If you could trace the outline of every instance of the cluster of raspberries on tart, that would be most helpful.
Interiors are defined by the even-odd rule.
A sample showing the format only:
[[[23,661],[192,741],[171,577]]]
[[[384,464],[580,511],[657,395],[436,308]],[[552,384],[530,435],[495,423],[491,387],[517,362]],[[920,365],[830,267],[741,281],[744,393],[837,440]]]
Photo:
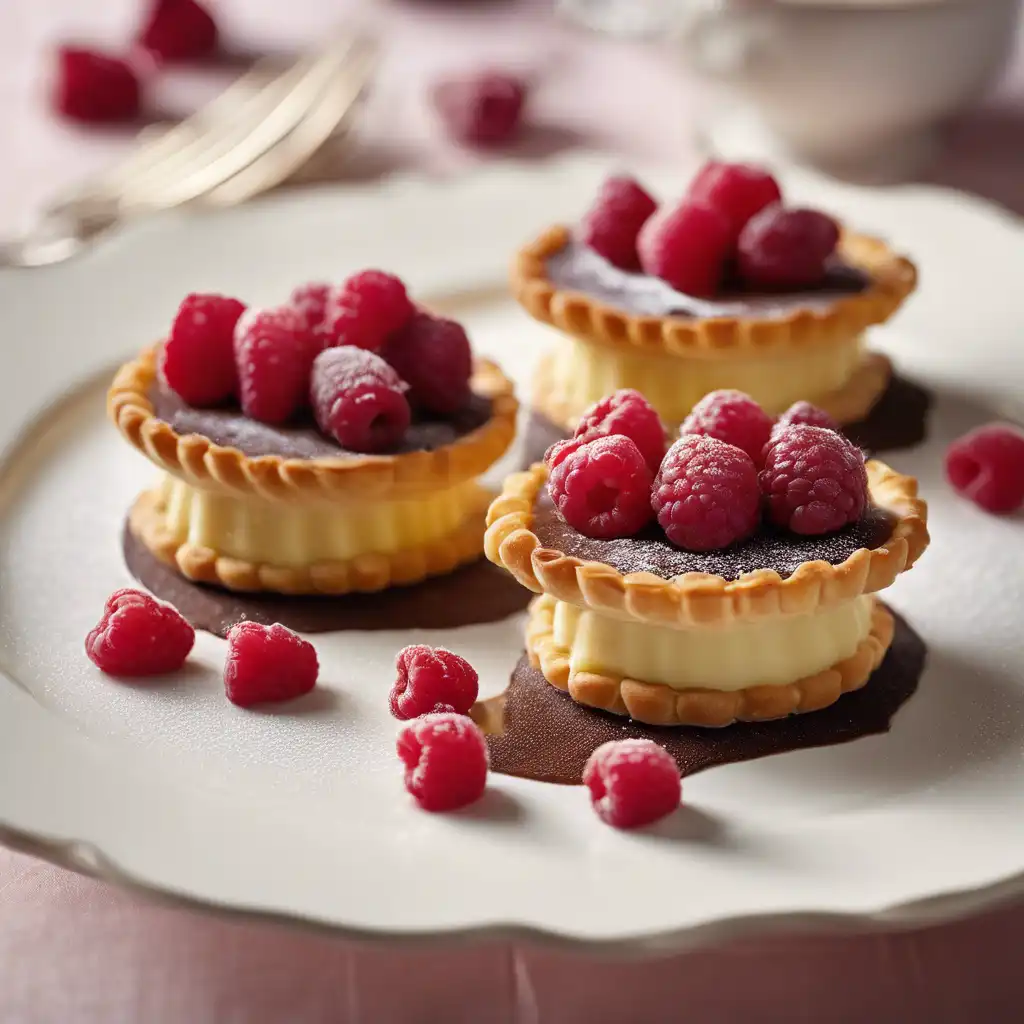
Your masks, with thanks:
[[[794,404],[774,422],[753,399],[740,391],[713,391],[697,404],[680,428],[680,437],[666,450],[666,432],[656,412],[638,391],[623,389],[603,399],[583,413],[573,438],[556,443],[547,452],[548,490],[556,510],[571,527],[587,536],[606,539],[634,536],[656,519],[669,541],[688,551],[722,550],[753,535],[765,517],[774,527],[805,535],[826,535],[860,519],[869,501],[864,453],[844,437],[826,413],[805,401]]]
[[[320,430],[348,451],[364,453],[385,452],[400,443],[415,411],[434,416],[453,415],[469,400],[473,357],[469,341],[461,325],[415,307],[399,277],[377,270],[365,270],[350,277],[339,286],[312,282],[296,289],[287,304],[274,308],[248,309],[237,299],[211,294],[191,294],[182,302],[161,351],[160,373],[163,383],[192,407],[217,406],[236,401],[246,416],[266,424],[283,425],[311,411]]]

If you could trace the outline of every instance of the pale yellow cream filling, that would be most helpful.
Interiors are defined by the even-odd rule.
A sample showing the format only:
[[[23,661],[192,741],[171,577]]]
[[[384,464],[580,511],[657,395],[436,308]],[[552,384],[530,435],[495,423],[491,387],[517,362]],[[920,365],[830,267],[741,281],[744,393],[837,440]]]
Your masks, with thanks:
[[[822,671],[853,655],[870,630],[873,598],[862,596],[816,613],[725,626],[682,629],[659,627],[613,618],[563,602],[556,602],[552,638],[557,646],[570,652],[570,672],[589,672],[664,684],[679,689],[696,687],[728,691],[759,685],[789,684]]]
[[[665,421],[676,426],[685,418],[694,404],[710,391],[723,388],[740,389],[755,398],[770,414],[779,414],[795,401],[826,395],[847,383],[863,356],[860,336],[800,352],[758,357],[697,358],[647,354],[624,348],[594,345],[563,335],[556,341],[551,364],[551,386],[570,408],[580,411],[619,388],[635,388],[645,395]]]
[[[221,556],[278,566],[299,567],[325,561],[346,561],[365,554],[385,554],[429,544],[453,534],[471,517],[480,514],[490,495],[474,481],[400,500],[272,502],[250,497],[237,497],[196,489],[179,479],[167,474],[160,487],[166,530],[179,544],[187,543],[211,549]]]

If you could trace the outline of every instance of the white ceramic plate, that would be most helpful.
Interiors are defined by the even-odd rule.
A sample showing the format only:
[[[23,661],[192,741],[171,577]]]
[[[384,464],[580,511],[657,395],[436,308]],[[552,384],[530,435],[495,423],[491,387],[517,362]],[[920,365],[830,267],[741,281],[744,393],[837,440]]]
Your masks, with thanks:
[[[788,183],[801,198],[835,208],[865,229],[885,232],[921,260],[923,291],[877,342],[940,395],[929,443],[892,461],[919,477],[932,505],[933,547],[890,596],[929,642],[929,666],[919,689],[887,735],[707,771],[685,782],[686,809],[646,834],[618,834],[596,820],[583,790],[494,776],[486,799],[460,815],[434,816],[417,811],[403,791],[385,699],[395,650],[413,640],[445,644],[471,657],[489,694],[502,689],[521,646],[518,620],[443,632],[318,635],[323,693],[272,712],[243,712],[224,700],[219,674],[224,642],[201,634],[189,670],[173,679],[128,686],[102,677],[83,656],[82,641],[111,589],[130,583],[118,549],[122,515],[153,472],[104,421],[102,387],[115,362],[157,337],[187,290],[221,290],[260,304],[281,300],[295,282],[382,264],[406,276],[418,296],[440,298],[471,327],[478,349],[497,357],[524,383],[546,335],[501,295],[505,268],[514,247],[551,220],[576,217],[607,168],[600,159],[578,159],[532,169],[499,167],[451,184],[399,181],[365,191],[289,193],[234,212],[153,220],[126,232],[78,262],[51,270],[0,275],[0,437],[6,453],[0,487],[0,825],[4,840],[125,884],[235,910],[281,915],[375,936],[528,933],[577,942],[679,946],[770,929],[919,922],[967,912],[1024,888],[1024,615],[1024,541],[1020,519],[996,520],[953,498],[941,478],[941,451],[950,437],[1013,397],[1024,375],[1024,294],[1017,279],[1024,245],[1021,227],[981,204],[936,191],[857,192],[806,180]],[[662,194],[678,193],[687,173],[650,174]]]

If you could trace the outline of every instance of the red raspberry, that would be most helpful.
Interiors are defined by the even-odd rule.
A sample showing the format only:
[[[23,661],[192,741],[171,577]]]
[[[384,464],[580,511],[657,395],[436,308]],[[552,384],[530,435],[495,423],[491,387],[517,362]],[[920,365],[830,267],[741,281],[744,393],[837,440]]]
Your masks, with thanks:
[[[288,306],[269,309],[249,309],[239,320],[235,328],[234,349],[239,382],[239,397],[243,412],[251,418],[270,424],[281,424],[292,418],[305,403],[314,353],[313,340],[304,318],[298,311]]]
[[[718,290],[727,260],[735,242],[730,222],[720,213],[704,203],[688,199],[673,209],[662,209],[644,224],[637,239],[641,264],[645,272],[664,280],[677,290],[695,296],[712,296]]]
[[[714,437],[743,450],[756,462],[760,462],[762,450],[772,430],[772,420],[751,397],[740,391],[725,389],[711,392],[698,402],[680,428],[680,435],[704,435]]]
[[[126,61],[84,48],[64,46],[57,51],[58,66],[52,101],[57,112],[70,119],[87,123],[129,120],[138,117],[141,107],[141,86],[138,76]]]
[[[294,288],[289,300],[289,305],[298,311],[305,319],[308,327],[314,335],[319,336],[324,334],[328,303],[333,290],[331,285],[321,282],[311,282]]]
[[[413,403],[426,411],[442,415],[454,413],[464,405],[470,396],[470,380],[472,372],[472,354],[469,340],[463,328],[456,322],[418,311],[403,328],[389,338],[383,353],[384,357],[408,385],[410,398]]]
[[[603,184],[594,203],[581,222],[579,236],[581,241],[616,266],[629,270],[639,269],[640,264],[637,249],[637,237],[642,226],[657,209],[657,202],[631,177],[610,177]]]
[[[634,442],[624,435],[610,435],[585,443],[560,461],[550,473],[548,485],[550,495],[558,511],[569,525],[586,536],[606,539],[630,536],[642,529],[653,518],[650,500],[652,473]]]
[[[430,811],[444,811],[457,809],[478,799],[484,792],[489,764],[488,748],[482,732],[470,718],[449,712],[423,715],[401,728],[397,738],[397,752],[405,768],[405,787],[423,809]]]
[[[164,61],[187,60],[207,55],[216,49],[218,44],[218,28],[210,12],[194,0],[154,0],[147,18],[139,36],[139,42],[148,51]]]
[[[224,680],[227,698],[237,706],[246,707],[261,703],[285,701],[299,697],[313,689],[317,681],[319,668],[317,654],[313,645],[282,625],[277,623],[267,626],[249,621],[243,621],[232,627],[227,634],[228,650],[224,671]]]
[[[366,270],[351,277],[336,291],[329,296],[322,328],[325,346],[350,345],[376,352],[380,351],[389,336],[407,324],[416,312],[401,279],[378,270]]]
[[[599,817],[607,824],[620,829],[632,829],[650,824],[674,812],[679,805],[681,797],[681,783],[679,771],[673,758],[662,746],[652,740],[635,738],[607,742],[595,749],[584,767],[582,782],[589,789],[592,804]]]
[[[621,434],[631,439],[640,451],[653,473],[657,472],[665,452],[666,442],[665,429],[657,413],[640,392],[632,389],[620,389],[591,406],[582,414],[574,436],[586,443],[602,436]]]
[[[819,427],[839,432],[840,428],[839,424],[825,411],[807,401],[799,401],[790,406],[785,412],[778,417],[772,429],[773,436],[786,427],[798,425],[806,425]]]
[[[137,677],[169,673],[180,669],[194,645],[195,633],[191,625],[173,608],[157,601],[147,593],[132,589],[120,589],[108,597],[101,620],[89,633],[85,642],[86,653],[92,662],[105,673],[118,676]]]
[[[840,434],[820,427],[798,425],[782,429],[771,439],[764,452],[764,467],[759,476],[760,487],[765,498],[768,516],[777,525],[802,535],[819,535],[834,531],[858,520],[866,508],[868,487],[863,452]]]
[[[575,437],[556,442],[546,450],[543,460],[549,471],[554,470],[566,457],[575,452],[586,442],[581,439]]]
[[[786,210],[777,204],[764,209],[747,223],[740,235],[738,245],[738,270],[745,283],[752,287],[774,290],[788,290],[814,287],[825,277],[829,257],[834,253],[839,239],[839,229],[835,221],[823,213],[807,209]]]
[[[411,420],[411,412],[401,379],[383,359],[363,349],[347,346],[327,349],[319,354],[313,364],[310,386],[310,399],[318,425],[323,432],[334,437],[343,448],[355,452],[379,452],[395,446],[402,438]]]
[[[389,705],[392,715],[399,719],[410,719],[434,712],[452,712],[466,715],[477,698],[478,678],[476,671],[465,659],[443,648],[434,648],[423,645],[410,645],[401,650],[396,658],[397,678],[389,695]]]
[[[767,206],[782,201],[781,191],[774,177],[761,167],[745,164],[734,164],[711,161],[704,166],[692,183],[689,192],[689,197],[703,202],[715,208],[729,220],[732,226],[734,240],[738,237],[745,224],[756,214]]]
[[[234,353],[234,330],[246,306],[238,300],[213,294],[194,294],[187,296],[180,306],[161,351],[160,374],[165,384],[187,403],[193,406],[217,405],[235,395],[238,382]]]
[[[714,437],[686,434],[668,450],[653,485],[651,502],[659,523],[672,543],[691,552],[722,549],[747,537],[756,530],[760,517],[760,498],[756,466],[744,451]]]
[[[947,450],[945,461],[946,475],[955,490],[989,512],[1003,514],[1014,512],[1024,504],[1024,432],[1007,424],[992,423],[975,429],[952,443]]]
[[[449,134],[458,141],[472,145],[488,146],[504,143],[517,133],[521,122],[526,95],[526,82],[520,78],[508,73],[486,71],[440,81],[433,89],[432,97],[434,105]]]

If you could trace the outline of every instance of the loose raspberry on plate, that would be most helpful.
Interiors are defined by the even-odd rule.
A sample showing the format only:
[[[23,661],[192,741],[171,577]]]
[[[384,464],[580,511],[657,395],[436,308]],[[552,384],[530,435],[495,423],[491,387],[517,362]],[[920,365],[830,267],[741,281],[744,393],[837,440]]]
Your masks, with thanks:
[[[774,435],[765,448],[764,468],[758,476],[769,518],[777,525],[802,535],[819,535],[835,531],[861,518],[867,504],[868,485],[863,452],[840,434],[820,427],[796,425],[784,428]]]
[[[550,471],[554,470],[565,458],[579,449],[586,442],[581,439],[573,437],[556,442],[547,449],[542,460]]]
[[[662,208],[642,226],[637,243],[641,264],[645,272],[664,280],[677,290],[696,297],[714,295],[719,287],[726,264],[735,242],[730,222],[720,213],[706,204],[693,200],[687,200],[673,209]]]
[[[458,141],[472,145],[488,146],[501,144],[512,138],[520,127],[527,89],[525,81],[516,75],[493,71],[484,71],[441,81],[434,88],[432,94],[433,103],[449,134]]]
[[[734,238],[738,238],[743,227],[752,217],[767,206],[781,201],[782,195],[779,185],[771,174],[757,165],[711,161],[704,166],[692,183],[689,192],[690,197],[712,206],[729,220],[733,228]]]
[[[484,793],[489,763],[488,749],[482,732],[470,718],[452,713],[433,713],[417,718],[403,727],[397,737],[397,753],[405,768],[405,787],[423,809],[436,812],[458,809],[478,799]]]
[[[195,0],[154,0],[139,36],[139,43],[153,55],[165,61],[187,60],[205,56],[216,50],[218,43],[218,29],[213,17],[209,11]]]
[[[759,524],[761,499],[756,468],[751,458],[741,449],[714,437],[692,434],[681,437],[669,450],[653,483],[651,502],[659,523],[672,543],[689,551],[706,551],[724,548],[751,535]]]
[[[582,220],[579,230],[580,241],[616,266],[629,270],[638,270],[640,265],[637,249],[637,237],[642,226],[657,209],[657,203],[632,177],[614,176],[605,180],[593,204]]]
[[[244,620],[232,627],[227,634],[228,650],[224,671],[225,693],[231,702],[241,707],[249,707],[261,703],[286,701],[301,696],[314,688],[319,670],[317,655],[313,645],[282,625],[277,623],[267,626]]]
[[[625,739],[606,742],[593,751],[584,768],[582,781],[589,791],[592,804],[599,817],[607,824],[620,829],[632,829],[650,824],[674,812],[679,805],[681,797],[681,780],[675,761],[664,748],[650,739]]]
[[[947,449],[945,460],[946,475],[955,490],[987,511],[997,514],[1011,513],[1024,506],[1024,432],[1008,424],[992,423],[975,429],[953,442]]]
[[[788,426],[801,425],[807,425],[835,431],[841,430],[839,424],[825,411],[807,401],[797,401],[778,417],[773,427],[773,435]]]
[[[735,390],[724,389],[711,392],[698,402],[680,428],[680,435],[704,435],[714,437],[743,450],[758,464],[761,460],[762,450],[771,433],[772,421],[757,402],[745,393]]]
[[[657,471],[665,452],[666,444],[666,431],[657,413],[640,392],[633,389],[620,389],[589,407],[581,416],[574,437],[586,443],[602,436],[621,434],[631,439],[640,451],[653,473]]]
[[[303,316],[289,305],[270,309],[248,309],[236,324],[234,342],[235,361],[238,374],[240,404],[245,415],[268,424],[281,424],[293,417],[305,403],[308,391],[310,371],[315,352],[313,339]]]
[[[63,46],[57,50],[57,68],[52,102],[57,112],[70,119],[86,123],[130,120],[138,117],[141,107],[142,90],[139,78],[127,61],[81,47]]]
[[[289,305],[298,311],[305,319],[309,330],[318,338],[324,335],[328,303],[333,291],[331,284],[323,282],[311,282],[299,286],[294,289],[289,299]]]
[[[319,354],[313,364],[310,386],[310,399],[318,425],[323,432],[334,437],[343,448],[355,452],[382,452],[394,446],[401,440],[411,420],[411,410],[405,395],[405,385],[394,370],[380,357],[363,349],[347,346],[327,349]]]
[[[218,404],[232,397],[237,390],[238,378],[234,353],[234,331],[246,305],[237,300],[218,295],[193,293],[187,296],[180,306],[161,350],[160,361],[160,374],[165,384],[189,405],[198,407]]]
[[[749,221],[740,235],[738,245],[738,267],[740,275],[748,286],[773,290],[807,288],[818,284],[825,276],[829,259],[835,251],[839,240],[839,228],[833,219],[817,211],[806,209],[787,210],[775,204],[766,208]]]
[[[478,695],[478,674],[465,659],[443,648],[423,645],[410,645],[401,650],[396,657],[397,677],[389,696],[389,706],[393,716],[402,720],[414,718],[430,713],[451,712],[464,715],[468,713]]]
[[[398,277],[378,270],[366,270],[349,277],[340,288],[330,293],[322,326],[323,347],[350,345],[376,352],[381,350],[389,336],[407,324],[415,313],[415,308],[408,296],[405,286]]]
[[[108,598],[100,621],[89,633],[85,642],[86,653],[92,662],[106,674],[126,677],[140,677],[168,673],[180,669],[194,645],[195,633],[191,625],[173,608],[159,602],[145,592],[127,588],[116,591]]]
[[[606,539],[630,536],[642,529],[653,517],[650,501],[652,474],[640,451],[632,440],[622,435],[610,435],[585,443],[561,460],[549,473],[548,488],[555,507],[569,525],[586,536]]]
[[[443,415],[453,413],[463,407],[470,396],[470,381],[472,373],[472,354],[469,340],[460,323],[417,311],[404,327],[389,337],[382,354],[387,361],[409,386],[409,398],[413,404],[429,412]]]

